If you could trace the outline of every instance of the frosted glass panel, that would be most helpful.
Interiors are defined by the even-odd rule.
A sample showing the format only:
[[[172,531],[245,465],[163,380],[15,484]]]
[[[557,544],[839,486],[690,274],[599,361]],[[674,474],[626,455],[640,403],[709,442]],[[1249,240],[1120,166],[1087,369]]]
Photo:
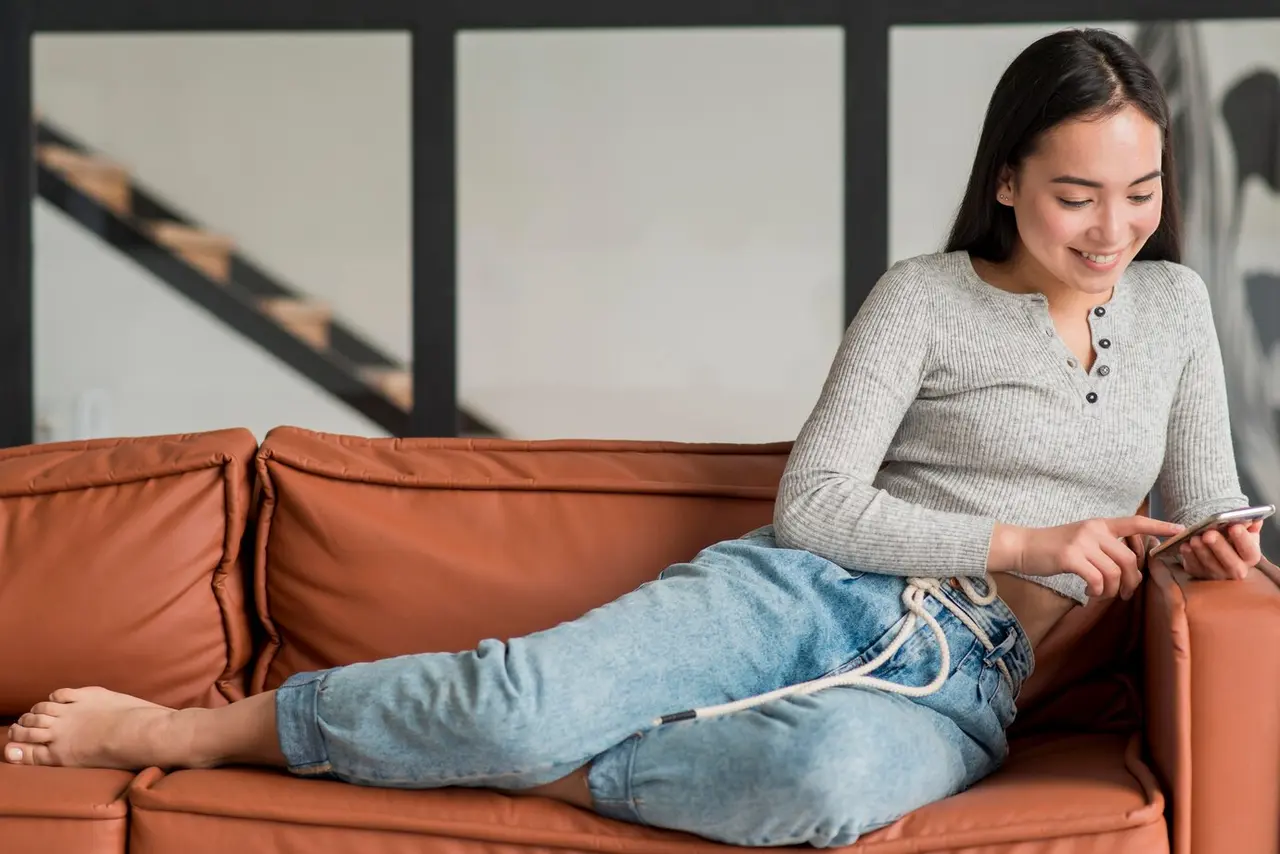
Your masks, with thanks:
[[[462,399],[513,436],[738,441],[793,439],[820,388],[842,330],[842,32],[836,28],[811,29],[489,32],[461,34],[458,41],[460,392]]]

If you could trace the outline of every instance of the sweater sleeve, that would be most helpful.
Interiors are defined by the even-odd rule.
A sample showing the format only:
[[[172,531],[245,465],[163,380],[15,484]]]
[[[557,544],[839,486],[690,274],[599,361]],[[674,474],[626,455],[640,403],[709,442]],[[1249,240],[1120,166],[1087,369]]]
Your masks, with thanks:
[[[1189,354],[1180,376],[1168,419],[1165,457],[1156,483],[1165,515],[1172,522],[1189,525],[1212,513],[1247,506],[1248,500],[1241,490],[1233,449],[1223,362],[1206,285],[1197,273],[1184,266],[1169,264],[1167,268],[1175,280],[1183,304],[1188,306],[1188,326]]]
[[[904,416],[920,389],[930,363],[932,330],[929,281],[909,260],[896,264],[878,280],[842,340],[817,403],[798,436],[780,483],[774,515],[775,536],[781,546],[807,550],[847,568],[892,575],[941,577],[984,574],[995,519],[931,509],[895,498],[872,484]]]

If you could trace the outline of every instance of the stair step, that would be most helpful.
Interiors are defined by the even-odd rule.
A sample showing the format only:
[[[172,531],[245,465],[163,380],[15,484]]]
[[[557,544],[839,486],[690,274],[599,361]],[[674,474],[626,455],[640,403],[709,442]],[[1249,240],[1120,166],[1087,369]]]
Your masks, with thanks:
[[[413,406],[413,379],[411,370],[401,368],[367,368],[361,372],[366,381],[387,396],[400,408],[406,411],[411,411]]]
[[[332,310],[326,304],[299,299],[282,297],[259,299],[259,304],[263,312],[275,319],[295,335],[318,349],[328,349],[330,342],[330,333],[332,321]]]
[[[230,280],[231,254],[235,247],[234,240],[228,236],[166,220],[156,220],[143,226],[161,244],[173,250],[191,265],[199,269],[221,284]]]
[[[59,173],[71,184],[100,202],[121,217],[129,217],[132,211],[132,188],[128,170],[123,166],[105,157],[86,154],[60,145],[46,144],[37,146],[36,157],[41,164]]]

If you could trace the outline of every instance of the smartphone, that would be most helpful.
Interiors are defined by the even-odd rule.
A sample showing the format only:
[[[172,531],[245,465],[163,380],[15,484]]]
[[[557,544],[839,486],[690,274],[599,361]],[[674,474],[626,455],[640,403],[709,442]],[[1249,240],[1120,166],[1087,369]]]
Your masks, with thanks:
[[[1276,511],[1275,505],[1263,505],[1259,506],[1247,507],[1214,514],[1187,528],[1179,534],[1165,540],[1151,550],[1148,557],[1153,557],[1170,548],[1175,547],[1194,536],[1212,529],[1222,529],[1234,524],[1248,524],[1254,521],[1271,517]]]

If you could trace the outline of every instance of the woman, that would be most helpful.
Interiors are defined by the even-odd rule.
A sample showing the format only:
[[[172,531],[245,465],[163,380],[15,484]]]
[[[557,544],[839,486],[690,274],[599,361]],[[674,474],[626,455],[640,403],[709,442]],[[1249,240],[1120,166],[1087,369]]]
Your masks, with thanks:
[[[1038,40],[1011,64],[992,98],[968,187],[946,252],[899,262],[879,280],[844,338],[818,403],[799,436],[779,489],[774,525],[716,545],[606,606],[544,632],[463,652],[416,655],[293,676],[279,689],[215,710],[168,710],[98,688],[61,690],[20,719],[5,750],[9,762],[122,767],[257,763],[374,786],[476,786],[556,797],[619,819],[688,831],[733,844],[837,846],[970,785],[999,767],[1019,688],[1032,669],[1035,645],[1065,612],[1092,596],[1128,598],[1136,590],[1145,536],[1168,536],[1207,513],[1244,505],[1232,455],[1219,351],[1203,281],[1181,265],[1167,110],[1158,82],[1127,43],[1102,31],[1071,31]],[[1259,558],[1257,524],[1196,538],[1182,556],[1191,572],[1206,578],[1240,578]],[[1130,515],[1158,484],[1172,522]]]

